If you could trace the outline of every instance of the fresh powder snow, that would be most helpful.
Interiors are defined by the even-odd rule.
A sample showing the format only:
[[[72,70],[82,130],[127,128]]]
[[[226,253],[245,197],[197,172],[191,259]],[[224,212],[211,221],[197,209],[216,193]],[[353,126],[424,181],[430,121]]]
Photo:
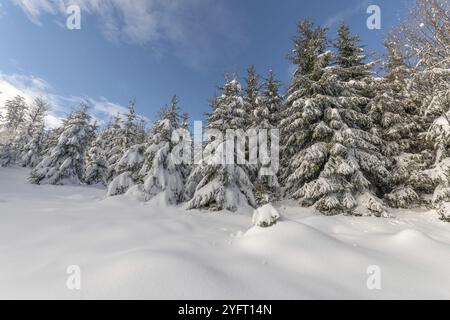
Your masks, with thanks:
[[[107,197],[104,189],[86,186],[38,186],[27,183],[29,170],[16,168],[0,168],[0,299],[24,298],[61,299],[119,298],[130,299],[342,299],[350,298],[361,299],[375,298],[392,299],[450,299],[450,277],[448,273],[450,262],[450,225],[441,221],[435,211],[413,210],[392,211],[390,218],[341,216],[327,217],[318,214],[312,209],[301,208],[294,202],[279,202],[262,210],[264,215],[278,213],[283,217],[271,228],[252,227],[252,210],[239,210],[235,212],[186,211],[181,207],[167,207],[163,194],[146,203],[129,196]],[[81,271],[81,290],[70,290],[66,287],[68,266],[79,266]],[[369,290],[367,284],[372,266],[379,267],[381,290]]]

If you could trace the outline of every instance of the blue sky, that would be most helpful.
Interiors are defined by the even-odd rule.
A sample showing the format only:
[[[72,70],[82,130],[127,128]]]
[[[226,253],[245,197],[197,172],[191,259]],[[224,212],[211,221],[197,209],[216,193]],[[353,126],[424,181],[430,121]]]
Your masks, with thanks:
[[[407,15],[407,8],[412,5],[413,0],[339,0],[149,0],[0,0],[0,70],[1,74],[0,83],[0,102],[10,94],[21,92],[28,95],[45,95],[55,106],[54,121],[82,99],[88,96],[96,106],[94,111],[99,118],[106,118],[120,110],[131,98],[136,98],[138,112],[152,120],[160,107],[167,103],[175,92],[179,96],[181,108],[191,114],[192,120],[201,120],[204,112],[209,111],[208,100],[214,95],[216,86],[222,83],[224,71],[237,72],[242,78],[248,65],[255,64],[259,72],[264,74],[271,68],[283,83],[289,83],[290,63],[285,58],[291,49],[290,37],[295,34],[296,24],[300,18],[309,17],[316,22],[330,27],[330,36],[334,36],[336,27],[341,17],[349,24],[353,32],[360,34],[363,42],[368,50],[381,52],[383,39],[390,28]],[[65,26],[66,21],[65,6],[74,3],[81,5],[81,30],[68,30]],[[373,31],[366,28],[367,15],[366,10],[371,3],[380,6],[382,15],[382,29]]]

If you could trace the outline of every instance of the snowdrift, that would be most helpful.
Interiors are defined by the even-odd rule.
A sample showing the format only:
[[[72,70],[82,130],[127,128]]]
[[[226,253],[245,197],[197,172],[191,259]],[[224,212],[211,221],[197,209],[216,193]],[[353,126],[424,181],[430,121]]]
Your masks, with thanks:
[[[95,298],[154,299],[356,299],[380,298],[387,299],[405,298],[410,299],[450,299],[450,277],[448,270],[450,263],[450,225],[439,220],[435,212],[415,211],[398,211],[389,219],[366,217],[359,218],[342,216],[326,217],[317,214],[313,211],[296,207],[293,203],[283,202],[275,206],[283,218],[270,228],[252,227],[252,217],[250,213],[187,211],[180,207],[169,207],[159,199],[145,203],[132,196],[106,197],[106,190],[93,187],[67,186],[38,186],[27,184],[27,170],[0,167],[0,298],[85,299]],[[75,264],[81,268],[81,290],[69,290],[66,285],[67,267]],[[378,266],[381,271],[381,290],[367,289],[368,270],[369,266]]]

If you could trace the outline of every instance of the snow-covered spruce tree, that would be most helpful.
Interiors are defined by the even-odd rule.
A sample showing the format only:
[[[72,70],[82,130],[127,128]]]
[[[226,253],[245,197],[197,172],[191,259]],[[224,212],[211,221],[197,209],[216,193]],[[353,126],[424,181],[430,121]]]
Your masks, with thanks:
[[[191,159],[190,154],[181,154],[183,151],[190,150],[192,142],[190,134],[187,128],[188,115],[181,116],[179,112],[177,96],[173,96],[170,105],[164,108],[160,113],[159,118],[156,122],[152,130],[152,137],[151,142],[145,153],[145,164],[142,168],[141,173],[143,177],[143,189],[146,199],[149,200],[160,193],[164,193],[166,202],[170,204],[178,204],[184,200],[184,185],[186,177],[189,173],[188,168]],[[172,141],[173,134],[178,134],[178,141]],[[187,156],[187,161],[183,161],[183,156]],[[187,148],[183,148],[181,144],[186,144]]]
[[[43,157],[49,154],[53,148],[57,146],[59,138],[63,130],[63,126],[59,126],[57,127],[48,129],[45,133],[45,137],[43,140],[44,142],[42,154],[41,156]]]
[[[370,87],[365,83],[357,82],[363,80],[372,80],[372,73],[371,71],[372,63],[366,64],[364,61],[368,58],[364,53],[364,49],[359,44],[359,36],[355,35],[351,35],[349,27],[342,21],[339,26],[338,31],[338,37],[334,42],[334,46],[336,50],[335,58],[336,72],[338,73],[339,79],[344,82],[350,82],[350,85],[355,85],[359,84],[362,93],[369,91]],[[366,88],[361,88],[363,85]]]
[[[0,148],[6,141],[6,128],[5,117],[2,113],[2,111],[0,108]]]
[[[146,144],[141,144],[137,145],[134,145],[127,149],[124,154],[120,159],[115,167],[115,171],[117,175],[108,185],[108,196],[115,196],[120,195],[125,193],[132,187],[136,185],[140,184],[141,180],[140,171],[144,162],[144,156],[146,148]]]
[[[422,152],[422,156],[419,160],[421,165],[424,170],[416,176],[421,179],[415,183],[421,184],[422,197],[425,199],[427,194],[433,194],[431,204],[436,207],[442,206],[444,201],[450,201],[450,103],[450,62],[447,66],[427,68],[417,73],[414,80],[415,91],[421,98],[424,115],[427,122],[431,124],[423,135],[426,141],[425,148]]]
[[[3,109],[0,109],[0,167],[5,166],[9,163],[9,158],[10,160],[9,154],[10,154],[9,150],[6,149],[10,147],[8,145],[9,139],[8,134],[6,126],[6,121],[5,117],[2,113]]]
[[[189,130],[189,127],[190,117],[188,113],[184,112],[181,116],[180,125],[181,128],[187,130]]]
[[[121,139],[121,149],[125,150],[138,143],[139,133],[139,128],[138,117],[136,113],[135,106],[136,104],[134,99],[129,104],[128,109],[128,113],[126,114],[126,118],[123,124]]]
[[[247,68],[247,75],[244,80],[245,80],[245,87],[243,88],[244,98],[244,106],[245,112],[249,115],[248,119],[248,123],[245,124],[245,128],[250,128],[255,121],[254,114],[258,106],[258,102],[260,91],[262,87],[261,82],[261,78],[258,74],[254,65],[252,65]]]
[[[333,53],[326,51],[326,30],[320,27],[315,27],[312,22],[305,20],[299,23],[299,37],[294,39],[294,49],[291,59],[298,67],[294,75],[283,112],[284,117],[281,123],[283,143],[282,155],[289,157],[284,160],[287,169],[284,174],[286,189],[289,196],[300,200],[302,205],[309,206],[313,205],[321,212],[327,215],[344,213],[351,214],[370,214],[381,216],[385,214],[385,210],[376,193],[378,186],[387,182],[389,173],[385,167],[385,160],[379,151],[382,141],[370,133],[371,122],[365,111],[369,101],[365,78],[369,76],[370,65],[365,65],[355,37],[345,36],[345,30],[341,25],[335,58],[336,64],[330,68]]]
[[[28,106],[22,96],[17,96],[11,100],[6,101],[5,105],[6,109],[6,114],[3,125],[2,132],[2,138],[3,142],[0,151],[0,166],[6,166],[16,164],[20,156],[21,143],[23,143],[23,132],[25,125],[26,113],[28,109]]]
[[[271,130],[275,129],[279,129],[279,124],[281,108],[283,100],[279,94],[280,82],[276,80],[272,71],[270,71],[262,86],[260,95],[257,98],[256,108],[253,113],[252,118],[252,128],[259,132],[265,129],[267,139],[260,139],[259,144],[260,151],[263,145],[267,147],[267,155],[270,160],[271,156],[271,145],[272,141]],[[277,176],[277,172],[273,172],[269,175],[262,169],[269,169],[270,164],[261,164],[262,153],[260,155],[259,160],[258,175],[255,183],[255,199],[258,206],[261,206],[279,199],[280,191],[280,187]]]
[[[257,98],[257,103],[254,111],[252,115],[253,117],[253,121],[251,126],[255,128],[276,128],[279,124],[281,117],[280,113],[282,108],[283,99],[279,93],[281,85],[281,82],[276,79],[272,70],[269,70],[268,74],[261,86],[259,94]]]
[[[139,139],[139,124],[135,123],[138,118],[135,109],[135,102],[131,101],[128,107],[128,113],[124,122],[118,114],[111,125],[108,129],[106,135],[109,143],[106,148],[107,166],[108,167],[107,174],[108,190],[107,194],[110,196],[116,196],[126,193],[132,187],[140,183],[142,180],[139,173],[144,161],[144,155],[146,147],[144,143],[137,144]]]
[[[107,127],[105,130],[105,146],[104,150],[106,159],[107,168],[106,175],[106,179],[108,183],[110,182],[117,176],[116,169],[117,164],[125,152],[122,148],[122,137],[123,131],[121,126],[122,120],[120,114],[117,114],[111,123]]]
[[[414,164],[418,169],[412,177],[417,192],[422,202],[437,207],[442,219],[447,220],[450,215],[447,209],[450,198],[450,166],[449,141],[450,125],[449,120],[450,96],[450,36],[450,22],[448,15],[450,8],[448,1],[442,0],[417,0],[416,4],[406,22],[399,27],[395,33],[405,56],[409,58],[409,62],[413,67],[413,74],[408,89],[412,99],[420,109],[424,124],[423,131],[418,137],[424,138],[416,157],[413,158]]]
[[[159,117],[151,130],[151,138],[149,143],[136,145],[128,149],[125,154],[119,162],[117,170],[119,174],[111,183],[108,190],[109,195],[115,195],[124,193],[128,191],[134,191],[134,188],[138,188],[145,196],[145,200],[149,200],[160,193],[164,193],[167,203],[174,204],[180,203],[183,199],[184,182],[187,172],[184,164],[177,157],[176,148],[178,144],[172,142],[172,136],[175,131],[181,129],[181,117],[179,113],[177,96],[174,96],[169,106],[167,106],[160,112]],[[187,140],[180,143],[190,143],[190,134],[186,131],[182,138]]]
[[[142,144],[146,142],[147,142],[148,137],[147,128],[146,118],[139,116],[141,117],[138,117],[137,129],[136,142],[138,144]]]
[[[107,164],[105,151],[105,147],[108,142],[107,139],[109,133],[105,130],[99,132],[93,140],[86,155],[85,175],[84,182],[90,185],[101,184],[105,186],[107,185]]]
[[[145,143],[145,139],[146,135],[144,126],[141,120],[136,113],[135,108],[135,102],[134,100],[129,103],[128,111],[123,121],[119,113],[109,127],[108,130],[107,138],[110,143],[106,145],[107,172],[107,179],[108,183],[124,172],[119,172],[119,162],[121,159],[130,148],[136,145]]]
[[[5,105],[6,109],[6,118],[5,116],[6,123],[6,127],[11,131],[16,131],[22,128],[24,121],[25,123],[26,114],[28,107],[26,103],[25,98],[21,96],[17,96],[10,100],[6,101]]]
[[[62,131],[56,144],[37,166],[32,171],[30,177],[30,182],[37,184],[51,184],[55,185],[70,184],[78,184],[83,182],[84,172],[84,166],[85,154],[90,143],[93,133],[93,127],[90,122],[91,118],[86,111],[87,106],[83,103],[78,110],[71,113],[63,122]]]
[[[13,159],[15,159],[15,151],[13,148],[12,144],[10,142],[6,142],[1,144],[0,145],[0,167],[5,167],[13,164]]]
[[[257,129],[252,127],[255,122],[256,123],[255,113],[258,108],[259,99],[260,93],[262,87],[261,80],[261,76],[258,74],[254,65],[252,65],[247,68],[247,75],[244,79],[245,85],[242,91],[243,97],[244,106],[244,110],[246,115],[242,120],[241,129],[245,131],[249,129]],[[249,177],[252,182],[257,180],[258,176],[257,166],[254,169],[249,171]],[[258,152],[257,145],[255,145],[253,150],[245,150],[245,156],[247,160],[251,152]]]
[[[245,104],[240,83],[235,78],[230,81],[226,81],[225,85],[221,88],[222,94],[211,101],[212,113],[208,114],[207,125],[207,130],[215,130],[223,135],[224,140],[208,137],[201,162],[193,168],[186,185],[186,197],[190,199],[187,205],[188,209],[205,208],[212,210],[224,210],[236,211],[240,205],[248,205],[255,206],[254,187],[250,179],[251,173],[255,168],[246,161],[244,155],[235,146],[235,137],[226,137],[226,129],[232,129],[245,131],[249,116],[245,109]],[[234,158],[240,158],[242,165],[237,161],[228,161],[233,163],[228,165],[225,159],[226,147],[230,148],[234,145]],[[238,133],[237,139],[242,141],[246,137]]]
[[[318,68],[323,69],[325,63],[319,59],[323,60],[326,47],[325,30],[319,27],[315,28],[313,23],[308,20],[303,20],[297,25],[299,36],[292,38],[294,47],[291,53],[288,57],[296,68],[290,85],[287,93],[296,95],[303,98],[302,104],[304,104],[308,96],[312,94],[312,85],[316,83],[320,78],[321,74],[314,74],[314,69]],[[301,151],[305,142],[308,138],[304,129],[309,124],[303,120],[304,107],[297,105],[293,109],[295,100],[286,102],[285,103],[282,110],[280,125],[282,131],[281,136],[282,147],[281,168],[280,175],[283,185],[286,185],[289,177],[293,172],[295,168],[290,165],[292,158]],[[310,114],[315,112],[310,108],[305,110]],[[309,91],[306,87],[302,87],[304,83],[309,85]]]
[[[45,117],[50,109],[49,104],[41,98],[35,98],[28,112],[25,127],[24,134],[20,144],[21,145],[18,162],[25,167],[35,167],[42,159],[43,153],[45,149],[46,141],[45,142],[47,136],[45,126]]]
[[[0,167],[5,167],[11,165],[15,158],[15,153],[7,131],[3,126],[0,131],[1,136],[0,145]]]
[[[407,208],[418,203],[419,199],[416,189],[420,189],[418,181],[426,182],[420,174],[420,167],[415,159],[421,158],[420,153],[422,146],[426,143],[420,133],[423,128],[423,122],[416,104],[411,97],[408,87],[411,80],[412,71],[407,65],[404,57],[393,34],[385,44],[388,53],[387,60],[384,66],[386,73],[385,77],[375,82],[376,93],[370,104],[370,115],[377,126],[376,133],[385,143],[382,149],[383,154],[390,160],[390,167],[392,174],[392,179],[390,189],[385,198],[391,207],[399,208]]]
[[[192,170],[193,166],[193,157],[192,153],[193,147],[193,137],[190,128],[190,117],[189,113],[185,112],[181,115],[180,126],[181,130],[182,129],[184,133],[184,137],[182,138],[183,142],[178,144],[181,148],[189,148],[190,152],[186,157],[186,161],[183,161],[181,168],[183,173],[185,183],[190,174]],[[181,155],[187,151],[180,151]],[[185,200],[184,195],[182,200]],[[189,161],[187,160],[189,157]]]

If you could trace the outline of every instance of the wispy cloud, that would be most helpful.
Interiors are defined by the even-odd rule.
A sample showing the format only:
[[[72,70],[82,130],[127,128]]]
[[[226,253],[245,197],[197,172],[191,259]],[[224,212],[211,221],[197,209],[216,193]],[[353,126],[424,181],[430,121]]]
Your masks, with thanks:
[[[0,111],[1,113],[6,101],[20,95],[24,97],[29,104],[36,97],[41,97],[46,99],[52,107],[50,115],[46,119],[48,127],[55,127],[61,124],[61,121],[72,109],[77,107],[81,103],[87,101],[91,107],[90,112],[100,125],[104,124],[112,117],[119,113],[124,114],[128,111],[124,106],[110,101],[104,97],[96,98],[85,96],[65,96],[57,94],[54,88],[45,80],[34,75],[16,74],[5,74],[0,72]]]
[[[2,18],[5,14],[5,10],[3,6],[4,5],[0,3],[0,18]]]
[[[324,26],[329,28],[334,26],[342,20],[344,20],[359,13],[364,14],[366,13],[366,8],[370,5],[371,1],[369,0],[362,0],[364,1],[360,1],[357,5],[354,5],[350,7],[345,8],[332,16],[325,21]]]
[[[39,1],[29,0],[17,0],[19,1],[14,0],[14,3],[20,6],[30,20],[37,25],[41,25],[39,18],[42,14],[55,14],[56,11],[52,2],[48,0]]]
[[[208,0],[101,0],[14,0],[15,4],[21,8],[32,22],[38,25],[42,25],[42,16],[51,15],[64,19],[67,6],[74,4],[79,5],[82,13],[98,17],[103,35],[111,42],[118,44],[150,45],[158,51],[170,52],[192,65],[200,65],[213,56],[216,51],[225,44],[232,43],[236,46],[243,43],[246,39],[242,36],[237,14],[230,11],[226,5],[226,1]]]

